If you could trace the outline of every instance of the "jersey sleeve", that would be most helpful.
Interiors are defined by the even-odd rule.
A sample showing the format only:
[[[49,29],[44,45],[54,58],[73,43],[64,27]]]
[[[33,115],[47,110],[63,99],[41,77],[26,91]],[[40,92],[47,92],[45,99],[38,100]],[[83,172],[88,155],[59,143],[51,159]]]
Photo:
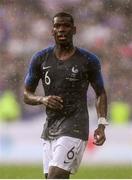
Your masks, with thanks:
[[[36,88],[41,77],[40,74],[40,57],[38,53],[34,55],[31,59],[31,61],[29,67],[28,72],[26,76],[25,81],[24,80],[25,86],[26,86],[32,90],[34,92]]]
[[[100,62],[98,57],[94,55],[92,58],[90,65],[89,78],[89,80],[97,95],[100,95],[104,90],[104,84],[102,75],[101,71],[101,67]]]

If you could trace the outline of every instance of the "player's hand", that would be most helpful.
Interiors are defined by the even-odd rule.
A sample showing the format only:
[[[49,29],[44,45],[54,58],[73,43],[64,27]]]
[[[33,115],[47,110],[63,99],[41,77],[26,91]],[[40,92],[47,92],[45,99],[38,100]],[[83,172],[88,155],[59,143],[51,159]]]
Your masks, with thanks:
[[[62,105],[63,101],[62,98],[58,96],[50,95],[51,96],[46,96],[42,98],[41,99],[41,103],[45,105],[47,107],[53,109],[62,109],[63,107],[63,103]]]
[[[93,144],[97,145],[98,146],[104,145],[102,144],[104,143],[106,139],[104,129],[105,131],[105,126],[101,124],[100,124],[96,130],[95,129],[94,136],[94,140]]]

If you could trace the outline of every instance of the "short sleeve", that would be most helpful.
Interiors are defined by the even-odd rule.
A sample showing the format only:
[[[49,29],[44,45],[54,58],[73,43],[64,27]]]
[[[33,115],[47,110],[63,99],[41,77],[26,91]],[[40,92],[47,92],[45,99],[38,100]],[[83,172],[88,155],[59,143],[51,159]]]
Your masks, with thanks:
[[[90,64],[89,76],[89,80],[97,95],[100,95],[104,89],[104,84],[101,71],[101,67],[100,62],[98,57],[94,55],[95,56],[90,57],[92,58]]]
[[[41,77],[40,74],[40,57],[38,53],[36,53],[31,59],[31,61],[29,67],[28,72],[25,79],[25,86],[28,86],[32,91],[36,91],[35,90]]]

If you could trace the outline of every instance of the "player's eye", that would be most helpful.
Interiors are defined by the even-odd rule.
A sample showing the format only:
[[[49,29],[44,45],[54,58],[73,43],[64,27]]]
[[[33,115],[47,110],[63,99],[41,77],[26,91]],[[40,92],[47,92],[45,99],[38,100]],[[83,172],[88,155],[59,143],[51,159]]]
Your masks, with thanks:
[[[64,26],[66,28],[71,28],[73,26],[69,23],[65,23]]]
[[[54,24],[54,28],[60,28],[62,26],[64,28],[70,28],[71,26],[72,25],[68,23],[60,24],[56,24],[58,23]]]
[[[54,24],[54,28],[59,28],[60,26],[60,24]]]

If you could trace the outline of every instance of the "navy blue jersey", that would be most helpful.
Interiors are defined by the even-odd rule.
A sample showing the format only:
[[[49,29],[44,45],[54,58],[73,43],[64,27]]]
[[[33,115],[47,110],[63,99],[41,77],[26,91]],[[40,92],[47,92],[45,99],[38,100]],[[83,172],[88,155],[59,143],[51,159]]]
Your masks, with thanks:
[[[44,89],[45,96],[54,95],[62,97],[63,101],[63,110],[55,110],[50,108],[46,108],[47,117],[46,121],[42,135],[42,138],[47,139],[54,139],[64,135],[79,138],[84,140],[88,140],[89,128],[89,120],[87,108],[87,91],[90,82],[93,87],[97,95],[99,95],[103,92],[104,88],[101,72],[101,69],[99,59],[93,54],[83,49],[77,48],[74,54],[68,59],[64,61],[57,59],[53,51],[54,47],[50,47],[37,53],[32,57],[28,73],[25,80],[25,85],[30,87],[34,92],[41,78]]]

